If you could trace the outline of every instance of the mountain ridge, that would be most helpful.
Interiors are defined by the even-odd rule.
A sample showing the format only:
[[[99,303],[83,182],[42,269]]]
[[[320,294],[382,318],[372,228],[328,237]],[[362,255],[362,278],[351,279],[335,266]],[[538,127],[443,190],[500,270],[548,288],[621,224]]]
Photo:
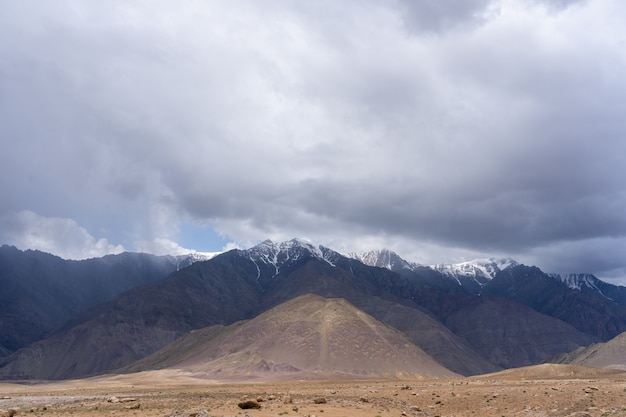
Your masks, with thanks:
[[[377,266],[401,273],[409,271],[424,271],[427,267],[448,278],[455,280],[459,286],[467,288],[480,295],[480,289],[498,273],[510,267],[522,264],[509,257],[501,257],[479,258],[458,263],[442,263],[430,265],[426,265],[406,260],[393,251],[385,249],[359,253],[352,252],[347,255],[371,266]],[[551,277],[566,284],[569,288],[583,292],[596,293],[620,305],[626,305],[626,287],[608,283],[589,273],[546,273]]]
[[[460,279],[472,279],[482,286],[489,280],[493,279],[497,273],[511,266],[519,265],[519,263],[511,258],[505,257],[497,258],[493,257],[489,258],[480,258],[464,262],[448,264],[443,263],[431,265],[426,265],[405,260],[396,253],[387,249],[383,249],[359,253],[350,252],[349,256],[362,262],[367,265],[385,268],[397,272],[402,270],[415,271],[426,268],[429,268],[447,277],[453,278],[461,287],[463,284]]]

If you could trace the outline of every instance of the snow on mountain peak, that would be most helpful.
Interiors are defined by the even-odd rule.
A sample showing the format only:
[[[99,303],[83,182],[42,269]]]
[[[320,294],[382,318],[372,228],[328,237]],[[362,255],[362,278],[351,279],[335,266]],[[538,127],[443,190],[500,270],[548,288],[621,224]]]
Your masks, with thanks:
[[[442,264],[432,265],[431,268],[445,275],[453,277],[482,278],[482,279],[491,280],[497,273],[506,269],[509,267],[519,265],[516,261],[508,257],[500,258],[492,258],[485,259],[477,259],[470,261],[453,264]]]
[[[194,251],[186,254],[180,255],[170,255],[175,261],[177,265],[177,270],[188,266],[196,262],[200,262],[209,260],[220,254],[220,252],[198,252]]]
[[[387,249],[383,249],[381,250],[374,250],[362,253],[361,254],[353,253],[348,254],[348,256],[361,262],[366,265],[380,267],[392,270],[406,269],[413,270],[421,265],[407,261],[394,252]]]
[[[497,273],[513,266],[520,265],[514,260],[507,257],[480,259],[453,264],[440,264],[427,266],[413,262],[407,261],[391,250],[383,249],[360,253],[350,253],[346,255],[369,266],[382,267],[396,272],[407,271],[417,271],[424,268],[429,268],[455,281],[463,287],[469,280],[475,285],[482,286],[495,277]],[[325,261],[334,266],[333,262],[340,254],[322,246],[316,246],[307,241],[299,239],[293,239],[288,241],[277,243],[267,240],[249,249],[241,252],[256,264],[258,273],[257,280],[265,279],[271,270],[271,279],[279,273],[281,268],[286,264],[307,256],[314,257]]]
[[[251,254],[257,254],[267,258],[277,258],[282,254],[288,259],[292,258],[292,255],[301,255],[303,250],[307,251],[315,257],[324,258],[322,250],[323,246],[316,246],[306,241],[295,238],[287,241],[276,243],[268,239],[253,247],[247,250]]]
[[[446,276],[454,279],[461,284],[460,279],[469,279],[477,282],[482,285],[493,278],[499,272],[511,266],[519,265],[516,261],[508,257],[496,258],[492,257],[487,259],[480,259],[454,264],[440,264],[428,266],[432,269]],[[350,253],[349,256],[362,262],[367,265],[381,267],[394,271],[405,270],[415,271],[419,268],[426,267],[417,263],[406,261],[395,253],[387,249],[371,251],[360,254]]]
[[[316,246],[306,241],[294,238],[288,241],[276,243],[268,239],[249,249],[240,252],[255,264],[257,269],[257,282],[266,274],[262,271],[272,270],[270,279],[279,274],[281,268],[285,265],[306,257],[311,257],[320,259],[334,266],[332,261],[335,257],[335,252],[322,246]]]
[[[597,285],[599,280],[591,274],[579,273],[549,273],[550,276],[559,280],[566,284],[570,288],[580,290],[584,287],[597,290],[601,292]]]
[[[605,282],[590,273],[550,273],[549,276],[562,282],[570,288],[579,291],[589,291],[600,295],[605,298],[615,302],[611,295],[611,289],[612,285]]]

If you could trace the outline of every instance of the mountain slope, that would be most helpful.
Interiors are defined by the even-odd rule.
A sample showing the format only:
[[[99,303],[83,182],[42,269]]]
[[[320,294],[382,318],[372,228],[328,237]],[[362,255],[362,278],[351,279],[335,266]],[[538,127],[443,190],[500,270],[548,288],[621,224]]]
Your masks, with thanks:
[[[612,301],[596,293],[578,291],[551,277],[535,267],[518,265],[500,272],[488,283],[483,288],[483,294],[509,299],[526,305],[541,313],[558,319],[568,323],[580,331],[596,338],[600,341],[607,341],[626,330],[626,307],[616,304]]]
[[[428,305],[430,310],[436,313],[441,320],[445,322],[448,314],[455,310],[438,307],[455,299],[454,304],[462,305],[462,289],[465,294],[494,296],[523,304],[542,314],[561,320],[597,340],[607,340],[626,330],[626,288],[606,283],[589,274],[546,274],[537,268],[522,265],[509,258],[497,258],[481,259],[455,264],[442,264],[426,267],[406,261],[390,251],[375,251],[359,257],[370,264],[375,264],[396,271],[424,288],[429,287],[446,291],[447,295],[433,304],[427,304],[429,300],[422,300],[422,305]]]
[[[271,309],[248,321],[238,323],[219,330],[214,327],[190,333],[156,354],[127,369],[133,371],[157,368],[166,360],[168,367],[214,378],[288,375],[299,378],[309,377],[322,378],[345,376],[365,378],[414,377],[448,377],[456,375],[435,361],[402,333],[383,324],[342,299],[326,299],[319,296],[308,294],[296,298]]]
[[[477,297],[449,316],[445,323],[454,333],[466,340],[471,347],[485,356],[490,362],[503,368],[525,366],[539,363],[561,352],[568,351],[592,342],[594,338],[579,331],[572,326],[560,320],[539,313],[525,305],[512,301],[494,297]]]
[[[626,332],[619,335],[607,342],[594,344],[587,347],[581,347],[568,353],[557,356],[550,362],[581,365],[599,368],[606,368],[626,370]]]
[[[371,268],[353,259],[342,256],[338,253],[322,247],[325,259],[317,263],[310,260],[322,260],[319,254],[314,258],[303,258],[300,263],[292,264],[289,268],[283,267],[280,274],[267,281],[264,297],[264,309],[280,304],[296,296],[311,293],[326,297],[343,298],[377,319],[405,333],[419,346],[451,370],[464,375],[469,375],[494,371],[500,369],[486,360],[463,340],[451,332],[426,309],[419,305],[422,300],[439,303],[431,290],[425,290],[406,277],[383,268]]]
[[[500,369],[500,366],[490,362],[469,345],[466,340],[454,333],[440,322],[430,315],[420,310],[377,298],[371,298],[359,307],[364,311],[405,334],[426,352],[447,368],[465,376],[494,372]]]
[[[155,282],[163,279],[178,268],[188,266],[193,260],[188,257],[157,256],[145,254],[126,253],[79,261],[71,261],[38,251],[22,251],[7,245],[0,247],[0,346],[11,352],[42,338],[45,334],[58,327],[81,312],[98,304],[114,298],[123,292],[139,285]]]

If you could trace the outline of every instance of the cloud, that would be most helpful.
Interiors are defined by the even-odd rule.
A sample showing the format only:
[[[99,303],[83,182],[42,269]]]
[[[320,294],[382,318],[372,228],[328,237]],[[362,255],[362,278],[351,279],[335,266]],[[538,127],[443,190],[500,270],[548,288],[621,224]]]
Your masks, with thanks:
[[[604,280],[619,285],[626,286],[626,269],[620,259],[626,248],[626,238],[609,236],[590,239],[554,243],[541,247],[533,248],[525,260],[528,264],[540,264],[543,270],[549,272],[565,272],[592,273]]]
[[[138,251],[148,253],[159,255],[172,255],[176,256],[180,255],[197,254],[209,256],[214,256],[217,252],[210,253],[208,252],[200,252],[196,250],[182,247],[177,243],[166,238],[157,238],[151,241],[144,241],[136,242],[135,245]],[[228,250],[236,248],[231,245],[227,245],[224,249],[228,248]]]
[[[587,247],[586,264],[595,271],[619,270],[619,258],[601,255],[607,238],[620,246],[626,235],[626,187],[623,182],[625,161],[626,33],[621,20],[625,6],[614,0],[583,1],[531,0],[311,2],[191,2],[183,8],[164,1],[85,3],[66,0],[52,6],[25,2],[7,4],[0,23],[0,126],[4,152],[0,153],[0,214],[29,210],[43,216],[70,219],[90,231],[107,230],[106,240],[130,249],[179,250],[180,224],[194,222],[244,246],[266,238],[278,240],[298,236],[336,248],[387,246],[418,262],[435,263],[500,253],[531,260],[540,265],[564,266],[573,247]],[[571,266],[583,266],[572,255]]]
[[[123,246],[110,244],[105,238],[95,238],[86,230],[71,219],[40,216],[30,211],[23,211],[13,214],[4,214],[0,219],[0,240],[11,243],[21,249],[35,249],[55,254],[66,259],[82,259],[99,257],[109,254],[118,254],[125,250]]]
[[[490,0],[428,0],[422,1],[400,0],[398,4],[403,13],[404,20],[406,25],[410,31],[418,33],[427,32],[443,32],[447,30],[465,27],[471,27],[483,23],[486,18],[487,10],[492,3],[497,3]]]

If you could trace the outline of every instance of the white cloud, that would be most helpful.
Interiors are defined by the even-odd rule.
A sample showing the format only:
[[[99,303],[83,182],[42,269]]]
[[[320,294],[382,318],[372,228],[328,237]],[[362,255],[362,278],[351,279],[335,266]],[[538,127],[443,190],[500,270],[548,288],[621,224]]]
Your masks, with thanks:
[[[125,250],[123,246],[111,244],[104,238],[95,238],[84,228],[71,219],[54,217],[45,217],[26,210],[15,213],[4,214],[0,219],[0,241],[9,243],[21,249],[35,249],[54,254],[66,259],[83,259],[103,256],[109,254],[118,254]]]
[[[219,252],[200,252],[196,250],[183,247],[177,243],[167,238],[157,238],[150,241],[140,241],[135,243],[135,246],[139,252],[143,252],[158,255],[175,255],[173,256],[181,255],[196,254],[208,257],[214,256]]]

